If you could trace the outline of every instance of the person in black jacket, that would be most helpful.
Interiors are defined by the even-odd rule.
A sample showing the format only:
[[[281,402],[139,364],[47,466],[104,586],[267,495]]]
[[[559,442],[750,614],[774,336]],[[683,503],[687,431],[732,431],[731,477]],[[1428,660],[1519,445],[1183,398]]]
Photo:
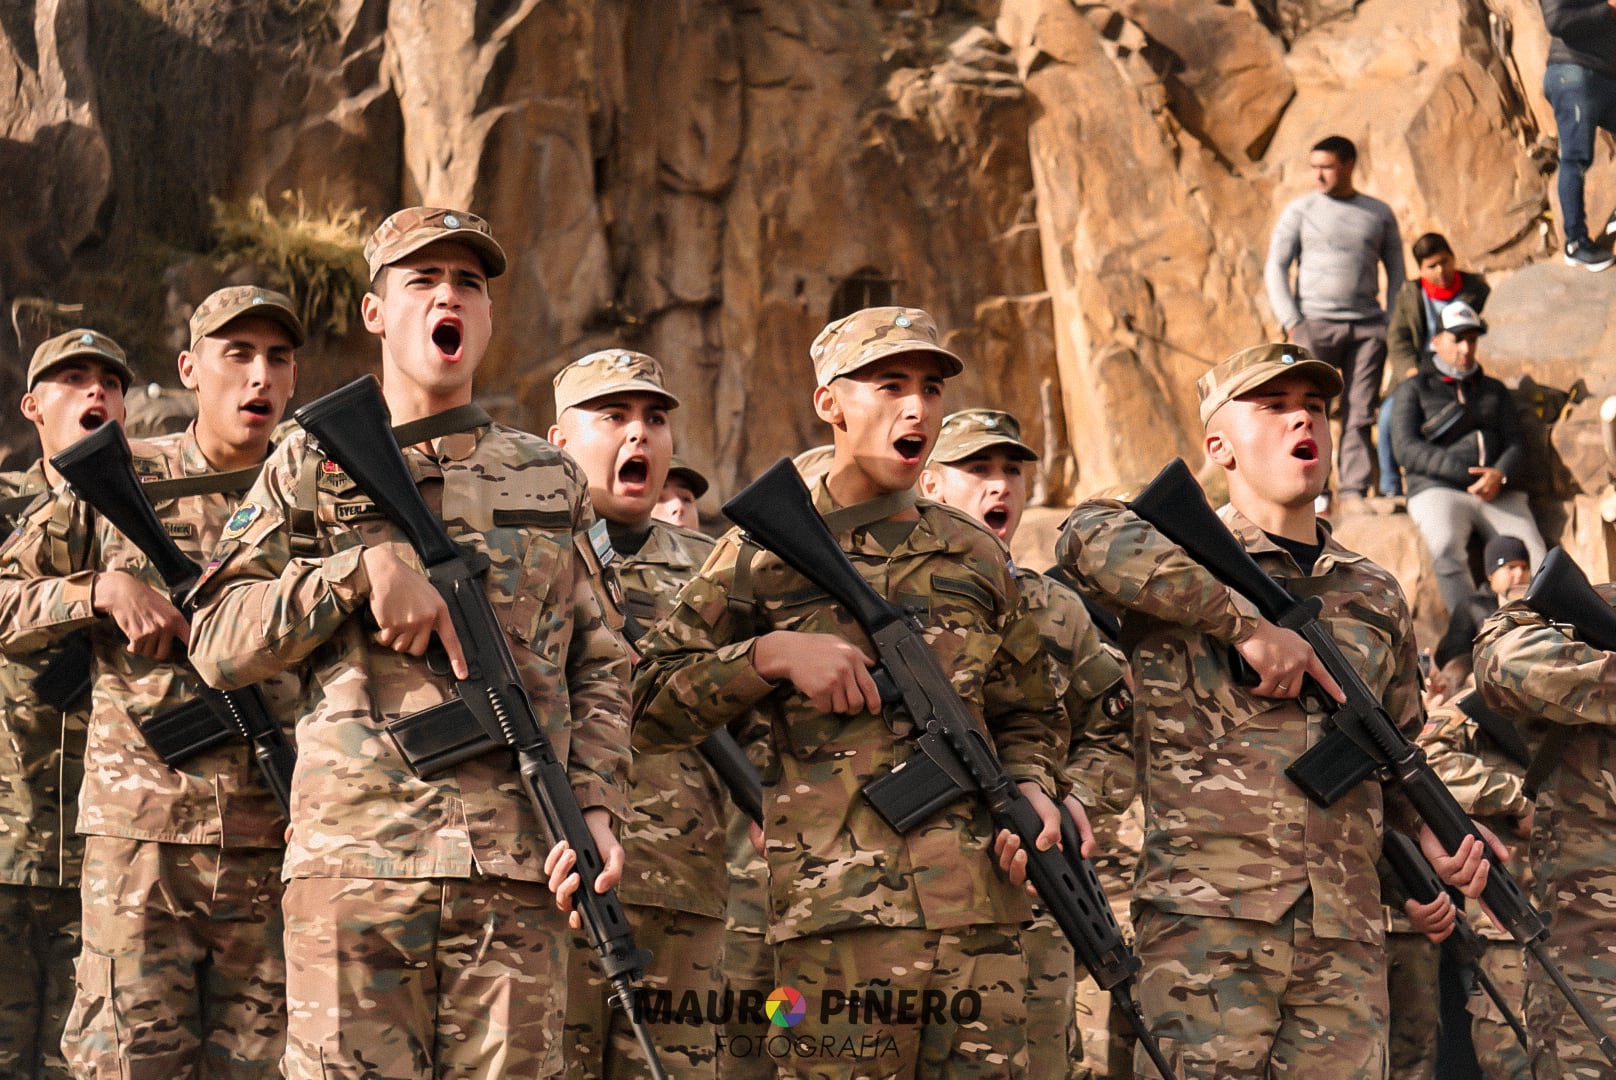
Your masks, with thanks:
[[[1565,242],[1564,257],[1567,264],[1599,272],[1615,261],[1609,251],[1596,248],[1588,235],[1584,203],[1584,175],[1593,162],[1596,131],[1601,127],[1616,135],[1616,0],[1539,0],[1551,39],[1543,85],[1544,93],[1553,108],[1558,131],[1559,153],[1558,189]],[[1616,214],[1611,215],[1604,228],[1606,235],[1616,233]]]
[[[1486,328],[1470,305],[1455,300],[1442,310],[1442,330],[1433,337],[1430,363],[1398,393],[1393,415],[1392,434],[1396,458],[1402,465],[1409,493],[1408,512],[1418,525],[1431,552],[1439,590],[1450,612],[1459,610],[1476,586],[1468,567],[1467,546],[1472,530],[1478,529],[1489,538],[1498,535],[1516,536],[1527,546],[1534,568],[1546,553],[1524,492],[1509,489],[1510,479],[1524,464],[1525,444],[1512,397],[1503,383],[1482,373],[1477,357],[1477,345]]]

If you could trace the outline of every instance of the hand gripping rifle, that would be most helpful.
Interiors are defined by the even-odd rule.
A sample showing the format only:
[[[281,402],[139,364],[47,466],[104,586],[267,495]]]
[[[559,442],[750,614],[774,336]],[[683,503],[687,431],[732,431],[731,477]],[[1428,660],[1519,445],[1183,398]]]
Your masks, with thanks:
[[[130,450],[120,425],[112,420],[51,458],[51,463],[80,496],[136,546],[157,571],[177,608],[189,619],[192,609],[187,597],[203,572],[177,546],[155,513],[132,467]],[[290,787],[296,754],[255,686],[226,692],[212,689],[197,679],[198,698],[139,722],[142,735],[164,764],[176,766],[198,753],[235,737],[248,742],[264,779],[288,820],[290,816]]]
[[[487,593],[485,578],[491,560],[454,542],[421,495],[390,428],[389,415],[375,378],[367,375],[297,410],[293,417],[409,540],[449,611],[467,661],[469,676],[455,683],[457,698],[431,709],[436,729],[448,728],[454,713],[472,733],[459,748],[423,762],[404,755],[418,775],[426,776],[497,745],[511,750],[524,788],[541,821],[554,839],[565,839],[576,853],[580,887],[573,898],[612,990],[612,998],[629,1019],[653,1077],[666,1078],[634,989],[650,958],[650,951],[637,948],[615,890],[597,893],[594,882],[605,867],[566,773],[537,717]]]
[[[860,624],[874,645],[879,665],[875,674],[885,700],[901,705],[917,726],[919,751],[863,788],[864,795],[893,830],[904,834],[961,796],[973,794],[988,807],[997,825],[1016,834],[1028,858],[1028,873],[1041,899],[1098,985],[1109,991],[1164,1079],[1174,1075],[1131,992],[1140,963],[1126,944],[1091,863],[1080,854],[1081,840],[1073,817],[1061,806],[1061,848],[1041,852],[1034,844],[1043,827],[1036,811],[1001,763],[972,712],[956,692],[925,639],[920,622],[878,594],[856,571],[822,520],[791,460],[784,458],[722,507],[726,516],[742,528],[752,542],[774,554],[837,602]]]
[[[728,729],[719,729],[708,736],[697,748],[731,796],[733,803],[755,824],[762,827],[762,780],[757,770]],[[619,557],[611,542],[606,522],[600,519],[588,532],[588,538],[603,571],[609,571]],[[648,629],[627,610],[613,583],[608,586],[615,592],[610,601],[623,608],[623,635],[638,655],[638,643]]]
[[[1222,583],[1245,597],[1271,622],[1300,634],[1345,693],[1346,702],[1338,704],[1309,680],[1302,696],[1309,710],[1327,712],[1326,736],[1284,770],[1313,803],[1328,807],[1355,784],[1377,772],[1397,782],[1447,852],[1455,853],[1466,836],[1482,837],[1480,831],[1427,762],[1423,751],[1404,736],[1335,642],[1327,625],[1319,617],[1319,603],[1301,601],[1263,571],[1210,507],[1203,492],[1181,458],[1173,460],[1130,505],[1133,511],[1180,547]],[[1547,926],[1528,901],[1517,883],[1486,846],[1484,856],[1492,862],[1482,899],[1502,927],[1535,958],[1592,1033],[1609,1061],[1616,1065],[1616,1046],[1546,952]]]
[[[1456,919],[1452,933],[1441,942],[1444,957],[1455,965],[1472,993],[1477,986],[1487,994],[1498,1008],[1523,1048],[1527,1047],[1527,1032],[1501,991],[1479,964],[1485,952],[1485,943],[1460,910],[1456,912]],[[1421,903],[1428,904],[1436,900],[1444,888],[1435,870],[1411,838],[1394,830],[1386,830],[1383,839],[1383,852],[1408,896]]]

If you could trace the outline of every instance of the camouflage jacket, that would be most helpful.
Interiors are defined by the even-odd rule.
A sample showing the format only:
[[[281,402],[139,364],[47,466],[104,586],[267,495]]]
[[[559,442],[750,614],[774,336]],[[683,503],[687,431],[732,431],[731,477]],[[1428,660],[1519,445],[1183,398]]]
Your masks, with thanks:
[[[692,745],[707,733],[756,709],[768,715],[777,763],[767,778],[764,827],[770,878],[770,934],[772,941],[860,926],[946,927],[1024,921],[1031,916],[1026,897],[999,872],[991,856],[992,822],[978,801],[960,799],[906,836],[893,833],[864,798],[859,788],[912,754],[913,722],[903,715],[824,715],[794,688],[772,684],[759,675],[750,658],[755,637],[772,630],[829,633],[872,649],[852,617],[769,553],[759,553],[750,564],[755,607],[744,616],[729,609],[739,547],[738,530],[722,538],[707,564],[682,592],[676,609],[643,640],[644,662],[636,677],[636,749],[647,751]],[[920,521],[890,552],[869,529],[853,529],[836,538],[875,591],[917,613],[954,688],[983,720],[1007,769],[1017,780],[1036,782],[1052,797],[1060,793],[1066,741],[1036,626],[1026,611],[1002,545],[981,526],[955,511],[922,500]],[[814,502],[822,513],[834,506],[822,479],[814,485]]]
[[[1607,993],[1616,973],[1607,945],[1616,923],[1611,913],[1616,887],[1616,727],[1616,655],[1587,646],[1518,601],[1504,606],[1487,620],[1476,640],[1476,682],[1489,706],[1513,718],[1530,748],[1556,727],[1572,729],[1554,770],[1545,777],[1537,796],[1532,841],[1533,898],[1540,909],[1554,913],[1549,948],[1577,987]],[[1595,586],[1606,602],[1616,605],[1616,583]]]
[[[1045,652],[1049,656],[1052,685],[1065,712],[1070,732],[1066,777],[1076,798],[1092,813],[1120,814],[1132,800],[1138,787],[1133,752],[1133,717],[1131,692],[1127,688],[1121,654],[1101,638],[1080,598],[1072,590],[1038,572],[1017,568],[1015,578],[1039,631]]]
[[[305,671],[309,694],[297,723],[298,762],[293,781],[293,834],[286,861],[287,876],[385,878],[491,876],[540,881],[548,839],[505,752],[489,752],[424,780],[413,774],[388,734],[384,722],[439,704],[453,696],[452,683],[422,660],[376,645],[359,615],[368,610],[369,582],[360,559],[364,548],[386,544],[407,565],[422,566],[406,538],[334,463],[322,458],[299,430],[276,449],[215,550],[199,592],[192,637],[192,660],[209,683],[222,688],[246,685],[292,668]],[[579,803],[623,817],[628,735],[627,659],[622,640],[606,626],[587,564],[574,549],[574,536],[592,523],[584,480],[572,461],[543,439],[496,424],[487,424],[436,439],[431,456],[415,447],[404,451],[424,495],[456,540],[491,558],[487,587],[540,723],[569,774]]]
[[[60,647],[52,646],[33,653],[0,659],[0,693],[6,704],[0,718],[0,882],[41,886],[76,887],[82,862],[83,841],[75,827],[88,713],[85,702],[65,712],[38,699],[31,684],[60,657]],[[48,487],[42,461],[25,471],[0,474],[0,498],[11,500],[43,495]],[[8,535],[24,516],[20,511],[0,525]]]
[[[1525,769],[1505,755],[1496,742],[1455,703],[1475,686],[1469,679],[1449,701],[1430,710],[1417,741],[1425,751],[1430,764],[1468,814],[1489,827],[1510,850],[1509,869],[1525,890],[1530,888],[1529,844],[1517,833],[1517,821],[1532,808],[1532,801],[1526,797],[1523,784]],[[1470,920],[1480,934],[1497,940],[1514,940],[1484,915]],[[1535,753],[1538,736],[1525,743],[1530,751]]]
[[[621,841],[625,850],[625,874],[617,890],[625,902],[690,912],[714,918],[724,918],[729,877],[725,860],[727,792],[698,750],[686,749],[666,753],[634,755],[629,771],[629,798],[636,816],[622,826]],[[643,546],[633,555],[620,555],[615,567],[627,613],[642,627],[650,628],[673,610],[680,588],[701,568],[715,541],[701,533],[655,521]]]
[[[1135,678],[1135,707],[1143,763],[1146,833],[1136,888],[1139,901],[1176,913],[1275,922],[1308,890],[1313,894],[1315,932],[1322,937],[1375,942],[1383,936],[1377,870],[1384,811],[1381,785],[1362,782],[1327,809],[1314,805],[1281,772],[1322,736],[1323,715],[1305,713],[1296,701],[1256,697],[1231,675],[1230,644],[1251,635],[1255,609],[1118,501],[1094,500],[1075,509],[1056,548],[1062,563],[1084,587],[1127,611],[1123,627]],[[1292,558],[1231,508],[1223,519],[1261,566],[1297,593],[1322,600],[1322,615],[1338,643],[1393,718],[1411,737],[1422,722],[1415,644],[1404,595],[1392,575],[1328,537],[1311,576],[1303,577]]]
[[[136,724],[194,700],[197,676],[185,662],[158,662],[131,653],[113,621],[91,612],[91,584],[96,572],[122,571],[167,596],[161,577],[137,548],[85,505],[71,509],[67,574],[60,567],[51,520],[62,520],[57,504],[38,504],[0,554],[0,648],[8,654],[26,653],[69,632],[89,628],[95,669],[78,829],[82,834],[186,844],[209,844],[232,848],[279,848],[286,824],[243,742],[230,740],[174,766],[166,765],[150,748]],[[166,501],[155,508],[168,533],[187,556],[201,562],[224,527],[234,500],[227,494],[207,494]],[[146,481],[213,472],[190,432],[132,444],[135,471]],[[283,680],[263,688],[272,712],[288,720],[298,697],[295,681]],[[55,498],[78,502],[65,486]]]

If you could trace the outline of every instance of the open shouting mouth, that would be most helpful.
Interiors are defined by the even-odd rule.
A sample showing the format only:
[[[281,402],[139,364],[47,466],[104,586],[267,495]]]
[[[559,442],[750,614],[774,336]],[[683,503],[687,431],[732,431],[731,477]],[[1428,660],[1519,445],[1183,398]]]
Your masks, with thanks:
[[[462,350],[464,342],[464,328],[458,317],[448,316],[438,322],[431,331],[431,340],[444,360],[451,363],[458,362],[462,357]]]

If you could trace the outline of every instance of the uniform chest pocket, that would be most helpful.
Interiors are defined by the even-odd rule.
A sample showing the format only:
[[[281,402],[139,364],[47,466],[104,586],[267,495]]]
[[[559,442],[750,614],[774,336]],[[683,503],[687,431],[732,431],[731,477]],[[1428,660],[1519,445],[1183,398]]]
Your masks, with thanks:
[[[484,535],[491,559],[488,582],[489,592],[509,636],[538,653],[547,637],[571,618],[572,613],[563,578],[570,582],[571,574],[567,560],[571,555],[570,533],[555,534],[534,529],[497,526]]]

